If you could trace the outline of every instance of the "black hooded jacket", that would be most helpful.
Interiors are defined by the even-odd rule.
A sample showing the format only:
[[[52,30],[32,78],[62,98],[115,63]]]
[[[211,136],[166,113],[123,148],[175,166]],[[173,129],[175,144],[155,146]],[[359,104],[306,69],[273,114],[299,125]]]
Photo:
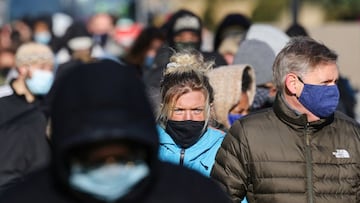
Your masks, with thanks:
[[[54,99],[51,108],[53,156],[53,168],[38,172],[29,177],[26,182],[5,193],[0,202],[38,202],[66,203],[77,202],[101,202],[90,195],[73,190],[68,182],[69,176],[68,161],[71,156],[70,151],[97,142],[127,139],[145,146],[149,156],[150,175],[142,181],[130,192],[116,202],[228,202],[227,197],[219,187],[211,180],[195,172],[182,167],[159,162],[157,157],[158,149],[158,138],[153,114],[144,92],[144,87],[137,77],[134,70],[110,60],[106,60],[83,65],[74,68],[57,82]]]

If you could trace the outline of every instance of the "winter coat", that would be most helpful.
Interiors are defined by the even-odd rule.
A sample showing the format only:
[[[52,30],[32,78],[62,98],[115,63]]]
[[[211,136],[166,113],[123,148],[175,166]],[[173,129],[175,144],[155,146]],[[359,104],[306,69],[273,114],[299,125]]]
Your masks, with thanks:
[[[142,145],[147,153],[146,160],[150,169],[150,174],[142,180],[124,196],[113,202],[137,202],[141,203],[170,202],[228,202],[227,196],[214,182],[191,170],[159,161],[157,156],[158,148],[158,136],[154,116],[145,94],[144,88],[136,74],[135,70],[110,60],[81,65],[68,72],[57,81],[54,97],[51,106],[53,158],[52,168],[38,172],[28,177],[25,182],[6,192],[0,198],[0,202],[15,203],[21,202],[54,203],[66,203],[84,202],[88,203],[103,202],[95,198],[90,194],[74,189],[69,182],[70,173],[69,166],[73,150],[80,151],[94,144],[122,142],[124,139]]]
[[[50,152],[50,146],[46,134],[47,121],[45,115],[42,111],[38,102],[32,103],[28,103],[25,98],[25,96],[16,94],[10,84],[0,87],[0,161],[0,193],[4,190],[22,181],[25,176],[30,173],[49,164],[51,155]]]
[[[175,143],[171,137],[162,127],[158,126],[159,138],[160,145],[159,152],[159,159],[164,161],[173,163],[178,165],[182,162],[184,166],[188,167],[201,173],[206,176],[210,176],[210,172],[213,166],[215,159],[216,154],[224,138],[224,132],[213,128],[209,127],[202,137],[195,144],[188,148],[184,149],[179,146]],[[180,160],[183,159],[183,161]]]
[[[227,190],[233,201],[237,202],[246,195],[249,202],[296,203],[305,202],[328,203],[355,203],[360,202],[360,125],[342,113],[337,112],[331,117],[308,123],[306,115],[298,115],[291,109],[287,105],[282,97],[278,95],[273,107],[251,114],[246,117],[235,122],[223,142],[218,152],[211,176],[218,181]]]

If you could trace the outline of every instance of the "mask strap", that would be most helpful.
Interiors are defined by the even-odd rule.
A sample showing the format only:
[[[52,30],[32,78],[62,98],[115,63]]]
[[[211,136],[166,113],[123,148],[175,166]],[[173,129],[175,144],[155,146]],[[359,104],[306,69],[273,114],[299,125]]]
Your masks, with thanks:
[[[298,80],[302,83],[305,84],[302,79],[298,76],[297,75]]]
[[[303,84],[305,85],[305,84],[301,78],[300,76],[296,75],[297,79]],[[294,94],[297,99],[299,99],[299,95],[298,97],[296,94],[295,92]]]

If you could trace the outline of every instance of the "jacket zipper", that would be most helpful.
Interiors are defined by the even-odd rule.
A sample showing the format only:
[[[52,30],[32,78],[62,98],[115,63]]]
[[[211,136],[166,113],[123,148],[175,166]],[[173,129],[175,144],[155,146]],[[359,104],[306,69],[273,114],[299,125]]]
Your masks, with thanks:
[[[308,201],[308,203],[313,203],[313,186],[312,188],[313,183],[313,179],[312,164],[311,148],[310,143],[311,136],[308,130],[308,122],[306,126],[305,125],[305,130],[306,148],[306,167],[307,183]]]
[[[185,148],[184,150],[182,147],[180,154],[180,164],[181,166],[185,163],[184,162]]]

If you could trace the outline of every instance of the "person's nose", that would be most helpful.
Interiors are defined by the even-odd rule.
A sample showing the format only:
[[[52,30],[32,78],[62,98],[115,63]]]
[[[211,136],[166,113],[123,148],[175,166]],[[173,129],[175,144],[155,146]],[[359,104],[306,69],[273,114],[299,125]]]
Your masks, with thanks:
[[[184,120],[192,120],[192,114],[191,110],[187,110],[185,111]]]

